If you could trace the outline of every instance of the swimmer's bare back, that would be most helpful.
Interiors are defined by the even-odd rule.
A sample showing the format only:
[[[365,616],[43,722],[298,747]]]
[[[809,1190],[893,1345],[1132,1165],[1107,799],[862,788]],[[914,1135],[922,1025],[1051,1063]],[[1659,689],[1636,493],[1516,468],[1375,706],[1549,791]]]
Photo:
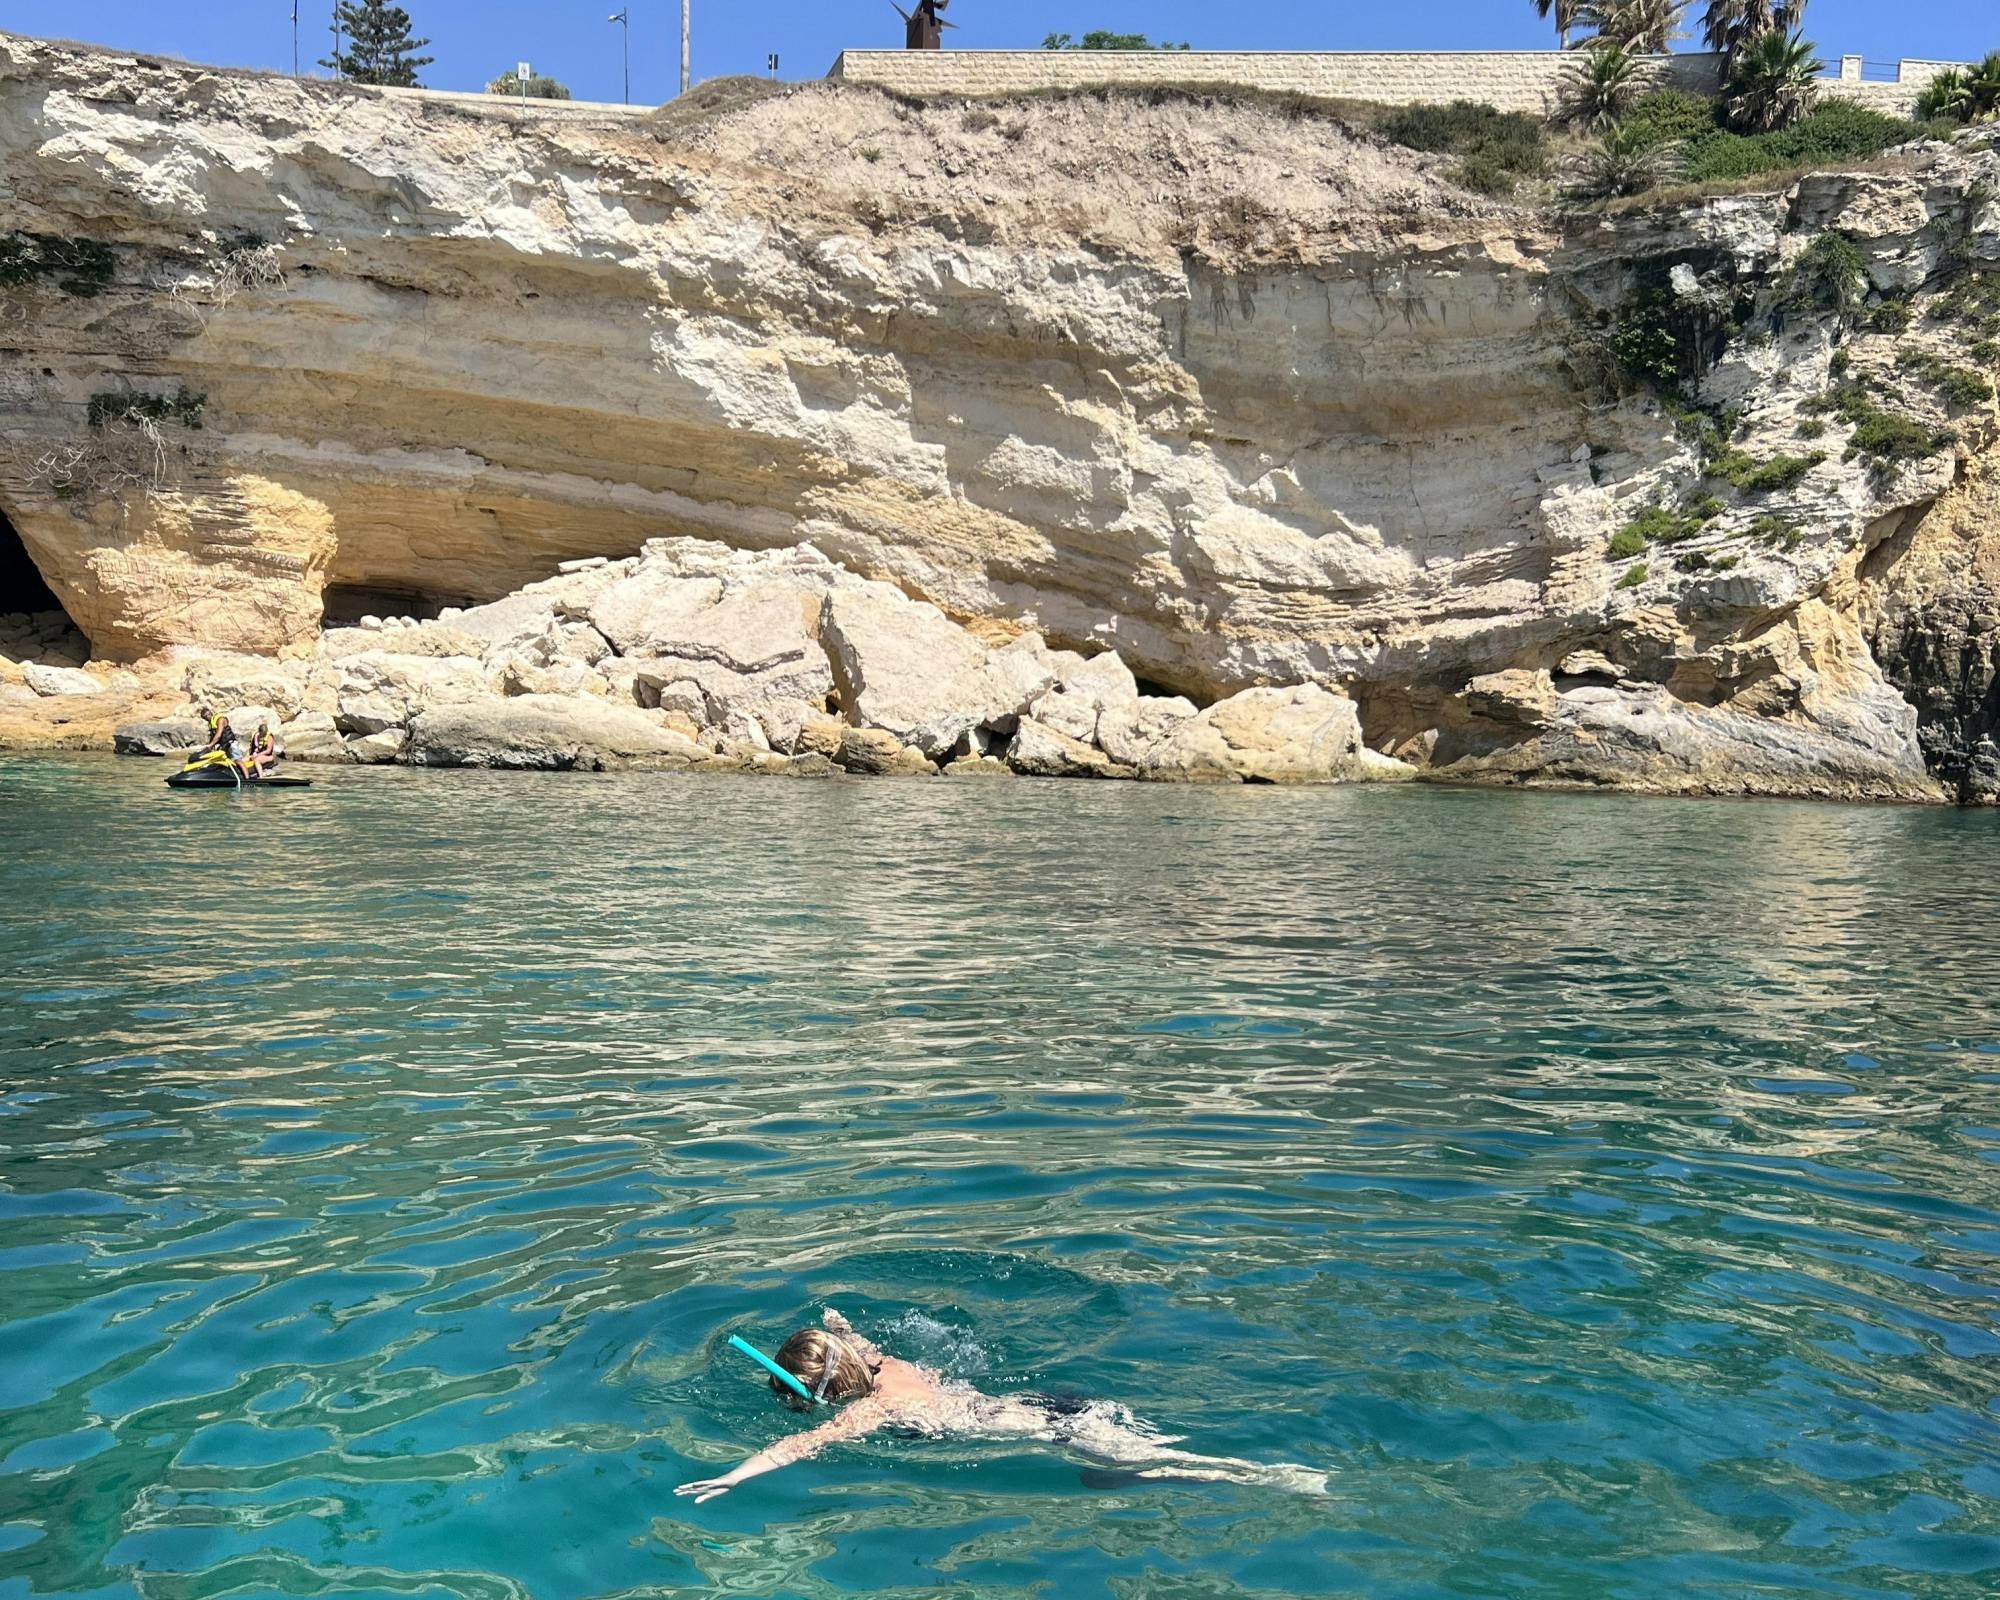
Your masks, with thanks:
[[[1170,1448],[1178,1440],[1154,1432],[1120,1408],[1102,1403],[1084,1405],[1075,1419],[1059,1430],[1051,1430],[1049,1410],[1021,1398],[984,1395],[962,1383],[944,1381],[928,1369],[886,1354],[857,1334],[837,1312],[827,1311],[824,1324],[864,1351],[873,1379],[870,1391],[825,1423],[755,1453],[726,1474],[679,1485],[675,1493],[703,1503],[750,1479],[814,1456],[829,1445],[897,1427],[943,1436],[1035,1438],[1152,1475],[1267,1484],[1312,1493],[1325,1492],[1326,1475],[1314,1469],[1203,1456]]]

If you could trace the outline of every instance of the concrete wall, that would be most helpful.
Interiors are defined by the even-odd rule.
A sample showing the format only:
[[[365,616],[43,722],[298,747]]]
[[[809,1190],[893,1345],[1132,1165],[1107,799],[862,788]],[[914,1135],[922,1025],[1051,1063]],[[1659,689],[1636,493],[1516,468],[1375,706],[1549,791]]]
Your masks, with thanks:
[[[903,51],[849,51],[839,58],[828,75],[911,95],[1007,95],[1111,84],[1200,83],[1396,105],[1478,101],[1506,110],[1540,114],[1553,108],[1567,58],[1559,52],[1341,52]],[[1646,70],[1662,84],[1712,94],[1719,83],[1719,57],[1703,53],[1649,58]]]
[[[1504,109],[1542,115],[1554,107],[1571,55],[1556,51],[1504,52],[1210,52],[849,50],[835,62],[828,76],[914,96],[1009,95],[1098,86],[1199,83],[1395,105],[1446,103],[1464,98]],[[1905,61],[1895,84],[1826,78],[1821,87],[1827,96],[1853,100],[1892,115],[1909,115],[1917,92],[1943,64]],[[1658,84],[1710,95],[1719,89],[1721,57],[1703,52],[1646,58],[1646,71]]]

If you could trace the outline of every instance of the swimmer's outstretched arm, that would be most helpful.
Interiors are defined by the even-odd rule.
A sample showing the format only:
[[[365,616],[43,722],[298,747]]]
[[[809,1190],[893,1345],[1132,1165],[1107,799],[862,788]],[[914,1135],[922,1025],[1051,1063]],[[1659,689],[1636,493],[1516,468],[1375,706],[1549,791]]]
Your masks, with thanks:
[[[676,1487],[676,1495],[693,1496],[698,1504],[721,1495],[742,1482],[811,1457],[831,1443],[863,1437],[884,1425],[888,1418],[887,1410],[874,1400],[861,1399],[826,1423],[756,1452],[730,1472],[718,1477],[685,1483]]]

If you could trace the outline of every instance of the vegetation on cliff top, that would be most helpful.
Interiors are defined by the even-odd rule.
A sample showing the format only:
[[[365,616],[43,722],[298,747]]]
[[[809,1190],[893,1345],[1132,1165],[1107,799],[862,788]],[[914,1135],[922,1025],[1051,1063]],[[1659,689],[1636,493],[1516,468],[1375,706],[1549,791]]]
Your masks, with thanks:
[[[1045,36],[1041,47],[1046,50],[1073,50],[1154,51],[1185,52],[1192,48],[1188,42],[1175,43],[1164,41],[1155,44],[1143,33],[1117,33],[1107,30],[1095,30],[1085,33],[1079,42],[1071,34],[1052,32]]]
[[[572,99],[572,91],[559,81],[545,74],[533,74],[524,83],[516,74],[508,73],[495,78],[486,85],[485,93],[491,94],[565,101]]]
[[[408,11],[380,0],[338,0],[332,30],[336,42],[331,55],[318,63],[350,82],[398,87],[419,87],[417,71],[435,59],[416,54],[431,41],[414,37]]]

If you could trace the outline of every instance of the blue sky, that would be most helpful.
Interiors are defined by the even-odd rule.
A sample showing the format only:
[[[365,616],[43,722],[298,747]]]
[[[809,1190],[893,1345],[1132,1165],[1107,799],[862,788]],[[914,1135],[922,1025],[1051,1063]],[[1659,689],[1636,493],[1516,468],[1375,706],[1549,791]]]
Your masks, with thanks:
[[[954,0],[952,44],[970,48],[1034,47],[1053,28],[1080,33],[1095,26],[1191,41],[1198,48],[1291,49],[1536,48],[1552,37],[1527,0],[1435,0],[1421,7],[1310,0],[1267,6],[1216,0]],[[476,89],[523,58],[570,85],[579,98],[617,100],[620,93],[619,29],[604,20],[620,0],[403,0],[438,60],[423,76],[430,87]],[[0,0],[0,29],[178,54],[199,61],[290,70],[291,0]],[[762,71],[767,52],[778,51],[783,78],[821,76],[843,46],[896,46],[902,27],[888,0],[693,0],[695,77]],[[1807,31],[1828,59],[1854,53],[1884,64],[1907,57],[1961,58],[2000,48],[2000,11],[1991,0],[1811,0]],[[633,99],[657,103],[674,92],[678,58],[678,0],[630,0]],[[300,31],[305,62],[326,53],[332,0],[302,0]]]

